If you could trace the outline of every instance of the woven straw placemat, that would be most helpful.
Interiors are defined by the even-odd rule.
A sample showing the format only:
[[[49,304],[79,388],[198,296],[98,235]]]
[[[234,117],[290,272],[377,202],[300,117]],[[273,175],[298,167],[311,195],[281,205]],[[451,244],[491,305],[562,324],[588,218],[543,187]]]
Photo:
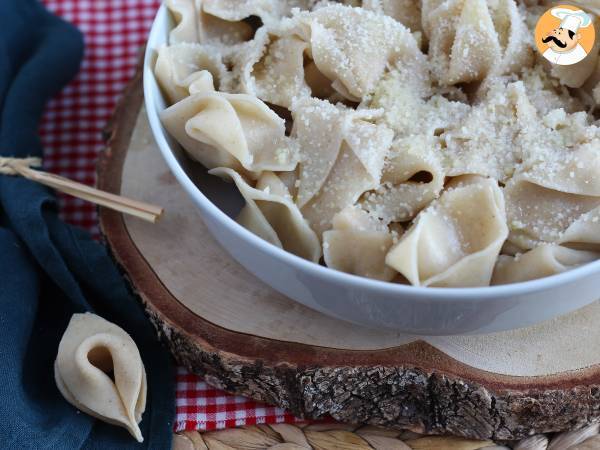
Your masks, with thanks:
[[[343,450],[476,450],[480,449],[549,450],[589,450],[600,449],[600,431],[598,423],[579,430],[551,435],[535,435],[519,442],[499,442],[472,440],[449,436],[426,436],[407,431],[388,430],[369,426],[359,427],[341,424],[319,424],[303,425],[275,424],[273,425],[260,425],[202,433],[196,432],[184,432],[174,436],[173,450],[256,450],[260,449],[279,450]]]

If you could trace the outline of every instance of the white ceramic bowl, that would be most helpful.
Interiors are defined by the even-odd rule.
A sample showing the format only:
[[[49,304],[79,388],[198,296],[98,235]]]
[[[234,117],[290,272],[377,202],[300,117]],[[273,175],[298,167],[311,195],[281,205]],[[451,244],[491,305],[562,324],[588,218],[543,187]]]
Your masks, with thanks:
[[[168,41],[168,33],[173,24],[166,9],[163,5],[158,12],[151,31],[145,56],[144,79],[145,102],[151,128],[164,159],[181,185],[197,206],[207,227],[218,241],[236,260],[257,277],[295,301],[334,317],[365,326],[390,328],[411,334],[430,335],[472,334],[499,331],[527,326],[564,314],[589,304],[600,297],[600,261],[554,276],[528,282],[496,287],[451,289],[441,288],[422,288],[376,281],[336,271],[299,258],[255,236],[233,220],[244,203],[234,186],[208,175],[200,165],[191,161],[161,125],[158,114],[166,105],[153,74],[156,48]]]

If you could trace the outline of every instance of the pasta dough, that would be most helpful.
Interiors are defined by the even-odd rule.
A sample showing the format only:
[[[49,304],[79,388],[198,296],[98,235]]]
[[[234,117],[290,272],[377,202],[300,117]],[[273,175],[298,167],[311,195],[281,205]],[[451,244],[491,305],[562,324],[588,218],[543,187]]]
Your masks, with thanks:
[[[569,67],[552,66],[534,49],[533,30],[540,15],[555,1],[535,0],[243,0],[167,0],[175,24],[168,46],[159,49],[154,72],[169,106],[161,115],[163,125],[191,157],[205,166],[212,174],[234,182],[246,203],[236,220],[266,241],[309,260],[353,275],[420,286],[466,287],[518,282],[559,273],[600,258],[600,39],[584,61]],[[600,12],[593,4],[578,2],[593,14]]]
[[[138,425],[142,418],[146,403],[146,375],[138,349],[129,335],[119,327],[94,314],[74,314],[60,342],[54,368],[57,387],[66,400],[80,410],[106,422],[126,428],[138,442],[143,442],[143,437]]]

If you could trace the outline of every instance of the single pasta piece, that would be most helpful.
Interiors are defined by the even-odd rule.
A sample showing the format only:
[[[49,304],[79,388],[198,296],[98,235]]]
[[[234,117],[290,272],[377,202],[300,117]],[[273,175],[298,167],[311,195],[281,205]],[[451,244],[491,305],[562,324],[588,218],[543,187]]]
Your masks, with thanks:
[[[543,243],[559,243],[569,228],[575,224],[587,214],[600,206],[600,197],[580,195],[547,188],[520,178],[514,178],[507,185],[505,189],[508,223],[510,230],[509,242],[523,250],[532,249]],[[578,241],[583,240],[582,228],[583,222],[575,226],[567,236]],[[575,238],[575,228],[580,230]]]
[[[539,141],[529,156],[517,173],[515,178],[520,178],[548,189],[579,195],[600,197],[600,150],[600,140],[597,129],[590,127],[584,133],[583,138],[589,138],[589,131],[594,131],[594,136],[592,140],[581,144],[577,142],[564,142],[572,137],[568,135],[562,136],[561,142],[556,143],[554,139],[547,143],[548,149]],[[571,132],[577,125],[571,124]],[[573,139],[579,139],[576,135]]]
[[[484,0],[423,0],[423,29],[429,40],[429,53],[432,70],[437,80],[443,84],[453,84],[480,81],[489,75],[499,75],[518,72],[524,67],[529,66],[533,60],[533,55],[529,40],[529,32],[514,0],[501,0],[494,2],[488,2]]]
[[[290,15],[293,8],[308,9],[312,8],[317,0],[253,0],[249,1],[231,0],[202,0],[203,4],[202,8],[205,13],[227,21],[238,22],[243,20],[252,16],[259,17],[264,24],[268,26],[276,25],[283,18]]]
[[[60,342],[54,368],[57,387],[66,400],[80,410],[103,421],[126,428],[138,442],[143,442],[143,437],[138,425],[146,406],[146,373],[136,344],[123,329],[94,314],[84,314],[74,314]]]
[[[215,47],[198,44],[182,43],[159,48],[154,72],[157,80],[170,105],[174,104],[190,95],[189,88],[197,79],[206,76],[205,71],[210,73],[218,89],[226,92],[231,89],[232,75],[222,61],[222,56]]]
[[[309,12],[302,12],[293,17],[299,22],[295,32],[310,44],[310,54],[319,71],[332,81],[332,87],[344,97],[352,101],[361,101],[369,94],[373,93],[378,82],[388,67],[395,67],[408,73],[416,80],[425,81],[429,79],[425,57],[410,30],[390,17],[359,8],[353,8],[342,5],[332,5]]]
[[[318,237],[310,227],[294,203],[285,184],[273,172],[264,172],[258,180],[255,188],[251,187],[237,172],[228,168],[217,168],[210,171],[210,174],[233,180],[247,203],[238,217],[238,222],[258,236],[275,245],[301,257],[317,263],[321,256],[321,247]]]
[[[445,175],[440,159],[441,149],[436,145],[433,137],[416,136],[414,137],[397,140],[392,146],[381,180],[381,185],[375,190],[365,194],[361,202],[363,208],[386,223],[397,222],[406,222],[413,219],[417,214],[439,196],[444,187]],[[420,180],[412,180],[412,178],[419,175],[431,178]]]
[[[576,250],[551,244],[544,244],[526,253],[518,255],[514,257],[502,255],[499,258],[494,271],[492,285],[516,283],[546,277],[567,271],[600,258],[600,253]]]
[[[349,206],[335,216],[333,220],[333,228],[323,233],[323,252],[326,265],[331,268],[348,273],[385,281],[391,281],[397,273],[385,264],[385,257],[393,243],[393,236],[385,225],[364,211],[354,206]]]
[[[304,97],[310,97],[311,89],[305,79],[304,56],[309,47],[307,42],[294,35],[277,34],[275,30],[264,27],[258,30],[252,45],[248,50],[240,54],[241,61],[238,62],[238,67],[240,82],[240,91],[260,98],[266,102],[289,109],[294,99]]]
[[[600,206],[587,213],[583,214],[568,227],[560,237],[558,241],[561,244],[569,247],[596,252],[600,252]]]
[[[248,40],[252,37],[253,31],[250,25],[241,21],[229,21],[207,13],[204,9],[205,0],[166,0],[165,3],[175,22],[175,26],[171,31],[169,35],[169,44],[175,44],[184,42],[193,43],[211,43],[221,45],[234,45]]]
[[[363,8],[384,14],[393,18],[408,28],[413,32],[419,32],[422,30],[421,19],[421,4],[412,0],[362,0],[362,6]]]
[[[287,1],[259,0],[246,1],[232,0],[203,0],[202,8],[204,12],[227,21],[237,22],[251,16],[255,16],[267,18],[271,17],[279,19],[283,4]]]
[[[495,263],[508,234],[503,194],[495,180],[473,176],[455,180],[453,185],[430,207],[419,214],[414,224],[391,250],[386,257],[386,263],[408,279],[414,286],[453,287],[471,287],[486,286],[490,284]]]
[[[552,139],[545,143],[538,141],[534,150],[505,188],[509,226],[511,231],[509,241],[523,249],[531,249],[542,243],[564,243],[572,241],[578,245],[588,249],[596,245],[598,238],[594,237],[595,222],[599,221],[596,214],[589,214],[600,206],[600,182],[597,175],[600,171],[600,154],[598,148],[600,141],[595,137],[589,142],[578,144],[577,126],[573,124],[567,129],[569,134],[558,136],[560,140]],[[589,133],[585,131],[583,138],[588,137]]]
[[[297,164],[297,151],[294,142],[285,136],[285,122],[256,97],[243,94],[229,94],[214,91],[209,74],[205,73],[196,85],[189,86],[195,93],[161,112],[161,120],[167,130],[187,151],[192,157],[209,169],[220,167],[228,167],[238,171],[244,170],[255,178],[263,171],[293,171]]]

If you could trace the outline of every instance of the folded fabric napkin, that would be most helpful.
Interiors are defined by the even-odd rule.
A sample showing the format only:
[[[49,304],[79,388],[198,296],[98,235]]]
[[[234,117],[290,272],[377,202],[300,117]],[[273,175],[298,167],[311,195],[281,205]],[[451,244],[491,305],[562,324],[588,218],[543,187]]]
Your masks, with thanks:
[[[155,332],[102,246],[91,239],[88,233],[65,224],[58,219],[55,197],[47,188],[19,177],[0,175],[0,448],[34,448],[170,448],[174,410],[173,364],[167,351],[158,344]],[[0,156],[12,157],[43,156],[37,132],[40,118],[46,101],[60,90],[77,72],[83,51],[82,37],[75,28],[50,14],[36,0],[1,0],[0,5]],[[73,313],[92,311],[126,330],[138,346],[148,375],[148,404],[140,426],[145,439],[144,444],[137,444],[125,430],[98,421],[78,411],[63,399],[54,382],[53,365],[60,339]]]

